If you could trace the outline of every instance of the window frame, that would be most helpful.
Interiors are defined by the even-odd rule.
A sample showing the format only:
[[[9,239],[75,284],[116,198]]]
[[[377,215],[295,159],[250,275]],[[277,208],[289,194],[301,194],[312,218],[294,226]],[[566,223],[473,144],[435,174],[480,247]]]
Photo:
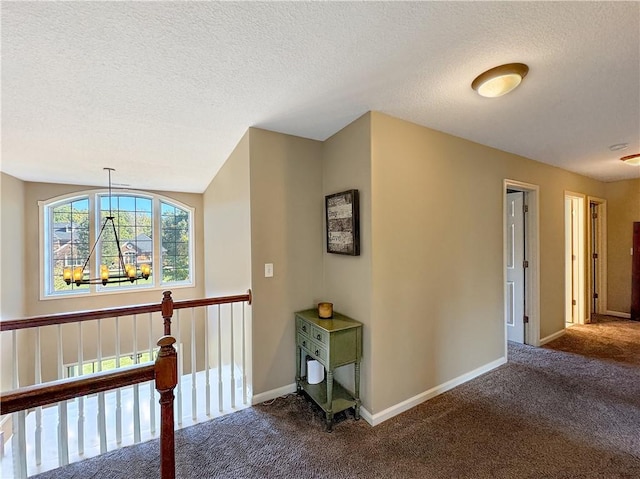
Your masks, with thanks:
[[[53,209],[58,206],[83,199],[88,199],[89,235],[89,249],[94,245],[102,222],[100,206],[100,199],[108,195],[109,189],[94,189],[79,191],[54,197],[44,201],[39,201],[39,232],[40,300],[65,299],[134,292],[161,290],[169,287],[174,288],[195,287],[194,257],[196,253],[195,236],[195,208],[185,204],[178,200],[160,194],[137,190],[119,189],[112,192],[112,196],[127,196],[151,199],[153,252],[152,265],[152,283],[146,284],[142,283],[120,287],[113,286],[105,287],[100,284],[91,284],[85,289],[77,289],[65,291],[54,291],[52,248]],[[164,281],[162,273],[162,227],[161,206],[162,202],[187,212],[188,217],[189,259],[189,279],[182,281]],[[97,277],[99,255],[95,250],[88,265],[91,277]]]

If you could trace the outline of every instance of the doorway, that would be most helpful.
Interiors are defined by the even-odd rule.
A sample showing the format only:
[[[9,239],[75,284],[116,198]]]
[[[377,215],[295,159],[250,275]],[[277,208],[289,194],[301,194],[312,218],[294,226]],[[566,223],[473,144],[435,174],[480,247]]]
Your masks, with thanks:
[[[585,241],[585,199],[583,195],[569,193],[565,193],[565,322],[567,327],[577,324],[585,324]]]
[[[507,330],[507,340],[525,344],[525,322],[526,298],[525,291],[526,287],[525,268],[526,263],[525,246],[525,218],[527,206],[525,199],[526,192],[507,189],[507,213],[506,220],[507,224],[506,243],[506,278],[505,311]]]
[[[538,219],[538,186],[511,180],[504,180],[503,220],[504,246],[504,313],[505,335],[505,357],[507,353],[507,342],[511,341],[538,346],[540,342],[539,319],[539,267],[538,246],[539,242]]]

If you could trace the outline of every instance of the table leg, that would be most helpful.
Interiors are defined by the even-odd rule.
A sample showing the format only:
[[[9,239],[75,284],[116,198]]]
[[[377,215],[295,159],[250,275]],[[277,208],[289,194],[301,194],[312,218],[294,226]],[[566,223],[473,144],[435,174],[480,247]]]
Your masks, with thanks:
[[[355,398],[356,404],[354,410],[354,416],[355,420],[360,420],[360,408],[361,404],[360,395],[360,361],[356,361],[354,369],[355,373],[355,379],[354,377],[355,385]]]
[[[301,381],[301,370],[302,352],[302,348],[301,348],[297,346],[296,349],[296,389],[299,394],[302,390]]]
[[[333,370],[327,370],[327,404],[326,417],[327,431],[330,432],[332,431],[333,423],[333,411],[332,407],[333,395]]]

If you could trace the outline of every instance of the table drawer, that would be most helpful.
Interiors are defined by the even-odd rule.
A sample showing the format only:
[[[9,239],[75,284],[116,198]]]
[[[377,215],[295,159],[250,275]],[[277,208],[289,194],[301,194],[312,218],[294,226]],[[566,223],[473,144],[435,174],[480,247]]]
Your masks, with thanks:
[[[296,327],[297,333],[301,334],[307,337],[311,337],[311,333],[312,327],[309,323],[298,317],[296,317]]]
[[[297,341],[299,346],[304,349],[308,352],[310,352],[312,348],[312,343],[310,339],[306,336],[302,334],[298,333],[297,336]]]
[[[312,341],[308,350],[308,351],[315,359],[319,360],[325,367],[328,363],[328,358],[327,349],[323,348],[321,345],[316,342]]]
[[[325,331],[321,329],[314,326],[313,325],[311,329],[312,339],[325,346],[329,344],[329,334]]]

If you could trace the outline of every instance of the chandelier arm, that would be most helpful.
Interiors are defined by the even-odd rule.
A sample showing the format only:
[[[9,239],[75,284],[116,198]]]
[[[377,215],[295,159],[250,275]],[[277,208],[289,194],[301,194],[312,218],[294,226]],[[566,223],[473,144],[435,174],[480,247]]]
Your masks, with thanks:
[[[123,270],[126,274],[126,269],[123,255],[122,253],[120,244],[117,232],[114,221],[113,222],[113,217],[111,217],[110,216],[113,229],[116,244],[120,265],[119,269],[122,273]]]
[[[111,221],[113,225],[113,217],[107,217],[103,225],[89,254],[83,266],[83,272],[87,266],[87,265],[95,250],[95,249],[99,242],[99,240],[103,233],[108,221],[111,220]]]
[[[74,283],[79,287],[84,284],[96,284],[119,283],[129,282],[133,283],[139,279],[148,279],[150,275],[150,269],[148,265],[144,264],[141,268],[141,275],[137,271],[137,257],[134,265],[133,263],[133,271],[127,270],[118,235],[114,220],[112,209],[112,195],[111,172],[115,170],[112,168],[103,168],[108,171],[109,179],[109,188],[108,192],[109,198],[109,216],[106,217],[98,235],[82,268],[82,277],[76,279],[76,273],[74,269],[73,273],[70,268],[65,268],[63,272],[63,278],[67,285]],[[109,277],[108,270],[104,278],[102,270],[100,270],[100,277],[84,279],[84,272],[107,226],[107,222],[111,222],[118,253],[119,269],[119,275]]]

